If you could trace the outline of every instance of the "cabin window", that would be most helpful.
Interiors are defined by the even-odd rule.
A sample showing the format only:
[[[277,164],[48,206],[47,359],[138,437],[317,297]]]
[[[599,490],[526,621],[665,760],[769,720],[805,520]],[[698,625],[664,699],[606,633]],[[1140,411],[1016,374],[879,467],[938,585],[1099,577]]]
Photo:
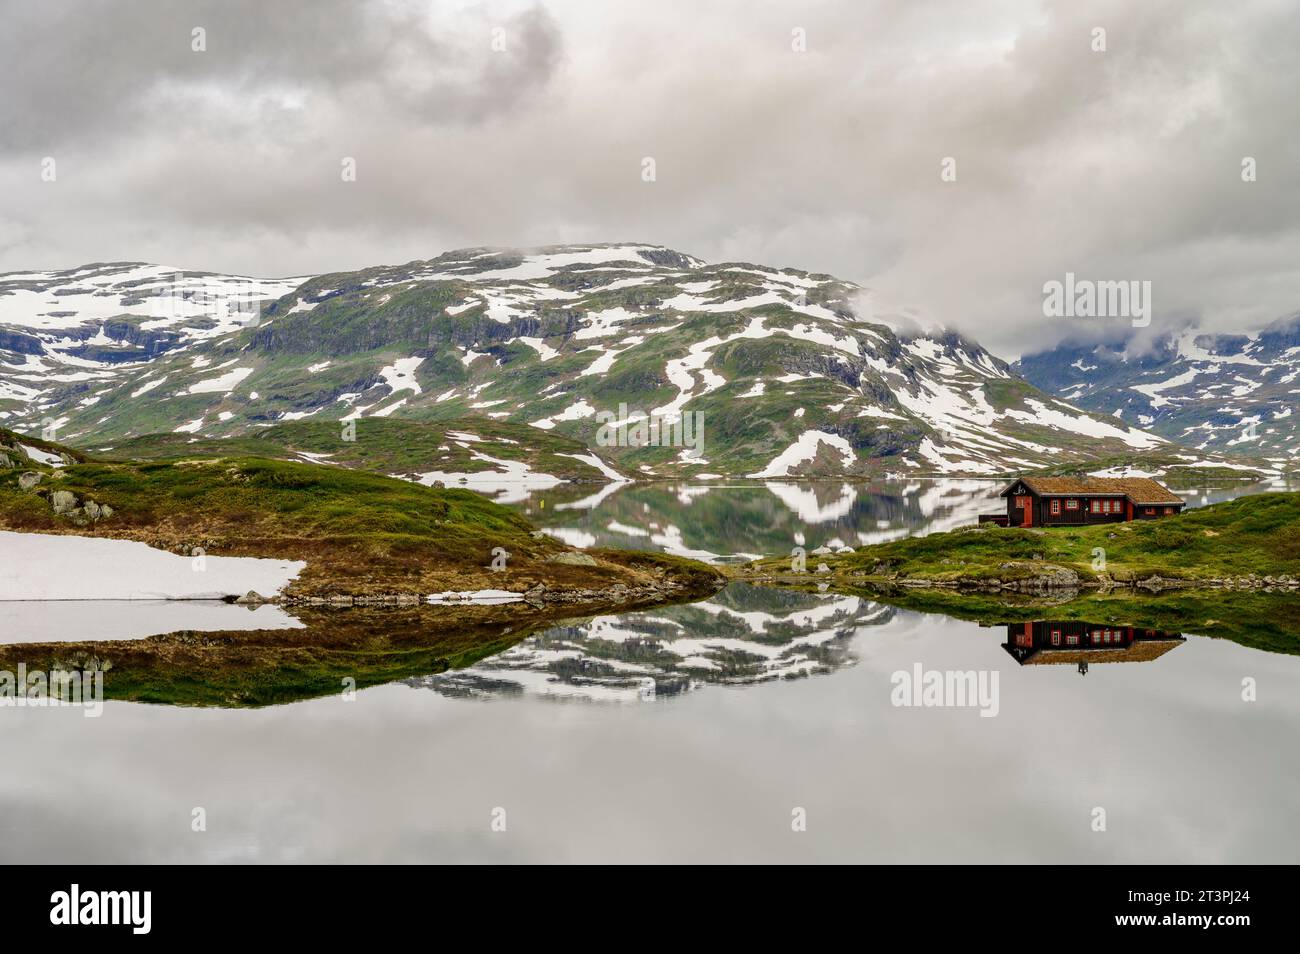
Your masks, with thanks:
[[[1061,642],[1062,633],[1060,629],[1053,629],[1051,632],[1051,644],[1054,646],[1059,646]]]
[[[1095,499],[1091,501],[1091,512],[1095,514],[1101,513],[1101,501]]]
[[[1070,635],[1066,637],[1066,641],[1067,645],[1074,646],[1079,644],[1079,636],[1075,635]]]
[[[1066,510],[1079,510],[1079,501],[1076,499],[1070,499],[1066,501]]]
[[[1144,509],[1144,515],[1154,515],[1154,508],[1148,507]]]
[[[1174,512],[1172,507],[1164,507],[1164,515],[1170,515]]]
[[[1058,516],[1061,512],[1061,501],[1055,499],[1051,501],[1051,513]]]
[[[1121,501],[1117,500],[1110,500],[1110,512],[1115,513],[1119,513],[1121,510]]]

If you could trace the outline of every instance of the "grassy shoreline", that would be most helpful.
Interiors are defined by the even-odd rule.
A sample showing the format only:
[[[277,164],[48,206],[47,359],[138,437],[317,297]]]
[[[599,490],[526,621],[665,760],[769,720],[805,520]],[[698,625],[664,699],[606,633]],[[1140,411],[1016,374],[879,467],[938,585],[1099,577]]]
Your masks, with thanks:
[[[1088,526],[1027,529],[974,525],[950,531],[869,546],[850,553],[807,554],[807,570],[819,578],[893,587],[906,586],[984,590],[1016,589],[1205,588],[1271,586],[1293,589],[1300,586],[1300,493],[1269,493],[1239,498],[1156,520]],[[740,568],[741,578],[795,582],[808,576],[791,572],[791,557],[769,557]],[[820,563],[827,569],[816,574]]]
[[[0,470],[0,530],[132,540],[188,557],[198,549],[209,555],[306,560],[307,568],[278,595],[284,602],[351,602],[356,598],[404,597],[417,600],[430,593],[492,589],[534,593],[536,600],[576,606],[619,606],[641,598],[682,599],[713,592],[725,582],[721,574],[702,563],[661,554],[612,550],[579,551],[538,530],[519,514],[468,490],[435,488],[343,467],[236,455],[151,461],[99,461],[43,441],[41,451],[65,454],[66,464],[56,467],[25,457],[20,466]],[[507,553],[502,571],[492,569],[494,554]]]

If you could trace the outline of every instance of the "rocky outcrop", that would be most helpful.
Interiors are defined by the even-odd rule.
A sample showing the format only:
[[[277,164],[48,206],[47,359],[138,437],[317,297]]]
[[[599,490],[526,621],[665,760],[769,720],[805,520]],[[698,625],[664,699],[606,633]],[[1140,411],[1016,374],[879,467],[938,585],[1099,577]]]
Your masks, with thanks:
[[[564,552],[545,557],[545,562],[575,566],[586,566],[593,567],[598,565],[596,560],[588,554],[577,552]]]
[[[52,661],[51,669],[67,672],[81,672],[85,673],[102,672],[108,672],[114,667],[111,660],[96,653],[78,650],[66,656],[58,657]]]
[[[100,504],[90,499],[81,502],[73,492],[63,490],[53,490],[49,495],[49,501],[55,514],[68,516],[76,524],[85,525],[107,519],[113,516],[114,512],[113,508],[106,504]]]
[[[0,328],[0,351],[7,351],[25,355],[41,355],[45,353],[45,348],[40,339],[32,335],[16,331],[12,329]]]
[[[1027,593],[1038,593],[1062,590],[1077,591],[1081,585],[1080,575],[1074,570],[1066,567],[1048,565],[1045,572],[1037,572],[1032,576],[1004,583],[1002,588]]]

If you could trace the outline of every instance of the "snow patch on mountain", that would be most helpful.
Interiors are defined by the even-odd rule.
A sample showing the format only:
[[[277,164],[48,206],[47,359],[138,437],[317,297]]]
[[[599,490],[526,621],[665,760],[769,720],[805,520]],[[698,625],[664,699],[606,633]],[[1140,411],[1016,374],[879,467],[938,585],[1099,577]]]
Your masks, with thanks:
[[[851,466],[855,460],[855,453],[848,441],[838,435],[814,430],[807,430],[802,435],[760,471],[747,475],[754,478],[786,477],[799,464],[814,459],[818,454],[822,445],[827,445],[841,455],[846,466]]]

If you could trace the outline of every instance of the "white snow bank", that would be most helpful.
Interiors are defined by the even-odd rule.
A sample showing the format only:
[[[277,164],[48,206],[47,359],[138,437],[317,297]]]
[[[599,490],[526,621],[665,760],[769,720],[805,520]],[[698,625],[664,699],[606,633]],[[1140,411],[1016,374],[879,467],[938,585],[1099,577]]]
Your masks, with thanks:
[[[544,362],[551,359],[559,356],[560,352],[546,344],[542,338],[538,337],[530,337],[520,336],[512,340],[520,342],[538,352],[540,361]]]
[[[596,409],[583,398],[572,404],[561,412],[539,420],[530,422],[531,426],[546,430],[554,429],[557,422],[578,420],[596,415]]]
[[[383,381],[390,389],[390,393],[395,394],[404,390],[410,390],[416,395],[422,394],[422,390],[414,376],[415,371],[425,360],[421,357],[399,358],[392,364],[381,369],[380,374]]]
[[[416,476],[415,482],[428,486],[440,483],[449,488],[463,488],[486,494],[496,494],[495,501],[501,503],[512,503],[526,499],[531,491],[548,489],[564,482],[561,478],[545,473],[533,471],[523,462],[506,460],[475,452],[472,457],[495,465],[494,469],[472,472],[429,471]]]
[[[63,462],[62,458],[55,454],[24,444],[20,442],[19,446],[30,459],[39,463],[58,468],[63,466]]]
[[[135,541],[0,531],[0,552],[3,556],[3,567],[0,571],[0,600],[146,600],[215,599],[254,591],[266,597],[274,595],[303,571],[306,562],[254,558],[206,556],[200,560],[163,551]]]
[[[816,430],[808,430],[763,469],[747,476],[754,478],[784,477],[789,475],[791,468],[815,458],[822,443],[828,444],[840,453],[845,466],[851,466],[856,459],[852,446],[846,439],[838,435]]]
[[[593,453],[585,454],[573,454],[561,453],[557,456],[569,457],[584,462],[600,471],[605,477],[614,482],[623,483],[629,482],[629,478],[625,477],[606,463]]]
[[[205,380],[190,386],[186,393],[192,395],[204,393],[229,393],[255,370],[250,367],[237,367],[218,377]]]

